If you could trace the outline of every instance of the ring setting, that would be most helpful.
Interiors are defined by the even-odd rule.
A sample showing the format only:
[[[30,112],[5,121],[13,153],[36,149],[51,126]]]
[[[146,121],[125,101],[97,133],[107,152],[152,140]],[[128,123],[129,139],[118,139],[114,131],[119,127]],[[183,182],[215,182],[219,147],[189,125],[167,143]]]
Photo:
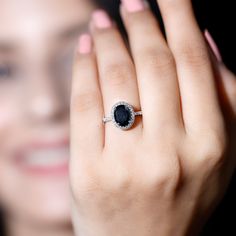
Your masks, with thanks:
[[[103,117],[103,123],[105,123],[111,121],[112,121],[114,125],[118,128],[123,130],[127,130],[131,128],[133,125],[135,121],[135,116],[139,116],[142,115],[142,111],[135,112],[133,106],[126,102],[122,101],[120,101],[113,105],[112,110],[111,108],[111,113],[110,117]]]

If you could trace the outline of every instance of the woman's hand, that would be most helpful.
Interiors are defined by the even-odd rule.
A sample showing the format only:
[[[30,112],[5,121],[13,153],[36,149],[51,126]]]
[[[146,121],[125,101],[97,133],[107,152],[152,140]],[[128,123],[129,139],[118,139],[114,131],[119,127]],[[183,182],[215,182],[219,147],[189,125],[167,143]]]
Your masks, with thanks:
[[[228,130],[229,123],[235,134],[235,116],[224,116],[219,97],[225,91],[234,91],[224,96],[224,104],[235,105],[235,96],[236,86],[232,79],[230,89],[225,86],[227,82],[220,86],[222,93],[216,89],[217,74],[221,78],[224,72],[216,73],[204,37],[197,25],[191,6],[191,0],[158,0],[161,10],[167,35],[168,44],[162,34],[155,18],[143,2],[136,0],[123,0],[121,12],[129,37],[130,55],[120,34],[117,29],[104,12],[98,11],[94,13],[91,28],[92,39],[87,34],[81,37],[78,52],[75,57],[71,105],[71,149],[70,176],[74,208],[74,224],[77,234],[81,236],[125,236],[140,236],[193,235],[197,233],[224,193],[235,168],[236,161],[233,155],[228,155],[232,142]],[[110,123],[102,124],[103,115],[109,115],[112,105],[119,101],[126,101],[134,106],[135,110],[142,110],[143,116],[137,118],[133,128],[124,132]],[[217,63],[216,70],[221,67]]]

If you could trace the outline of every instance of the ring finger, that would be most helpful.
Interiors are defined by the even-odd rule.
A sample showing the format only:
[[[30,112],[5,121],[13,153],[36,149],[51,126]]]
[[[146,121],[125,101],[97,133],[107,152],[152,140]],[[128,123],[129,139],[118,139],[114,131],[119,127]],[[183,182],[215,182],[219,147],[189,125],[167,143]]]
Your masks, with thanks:
[[[113,24],[108,15],[102,10],[98,10],[93,13],[91,28],[95,47],[100,83],[103,98],[104,110],[106,116],[110,116],[111,109],[114,104],[120,101],[126,101],[134,107],[135,111],[140,110],[140,105],[135,69],[133,63],[122,37],[117,29]],[[119,144],[121,141],[127,142],[128,140],[132,142],[136,132],[140,132],[141,129],[136,128],[142,124],[141,122],[137,122],[131,132],[127,131],[125,136],[122,131],[110,123],[106,124],[105,139],[105,144],[112,140],[110,145],[114,145],[114,139],[119,139]]]

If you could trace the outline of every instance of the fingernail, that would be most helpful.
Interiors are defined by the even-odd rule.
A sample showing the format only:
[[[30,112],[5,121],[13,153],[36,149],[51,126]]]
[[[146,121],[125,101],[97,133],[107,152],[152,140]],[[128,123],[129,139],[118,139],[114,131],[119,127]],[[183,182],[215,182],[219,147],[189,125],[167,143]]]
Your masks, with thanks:
[[[144,10],[145,6],[144,1],[142,0],[121,0],[125,7],[128,12],[136,12]]]
[[[93,12],[92,17],[94,23],[97,28],[101,28],[102,29],[108,28],[112,26],[112,22],[110,18],[107,13],[103,10],[97,10]]]
[[[204,33],[208,43],[217,59],[220,62],[222,62],[222,58],[218,47],[213,38],[207,29],[206,29]]]
[[[91,53],[92,49],[92,39],[90,35],[86,33],[84,34],[82,34],[79,39],[79,45],[78,50],[80,54],[87,54]]]

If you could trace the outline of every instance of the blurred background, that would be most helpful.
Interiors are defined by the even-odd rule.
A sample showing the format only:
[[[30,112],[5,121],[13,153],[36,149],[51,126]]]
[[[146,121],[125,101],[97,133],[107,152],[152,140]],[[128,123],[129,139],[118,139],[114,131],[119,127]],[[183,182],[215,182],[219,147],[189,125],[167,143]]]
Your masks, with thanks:
[[[69,193],[67,173],[67,166],[69,154],[69,105],[71,70],[74,48],[77,42],[78,35],[86,31],[91,13],[96,8],[105,8],[118,23],[121,30],[125,34],[119,15],[119,0],[114,0],[0,0],[0,143],[0,236],[6,236],[5,228],[10,236],[35,236],[34,231],[36,227],[40,235],[47,236],[62,235],[49,233],[52,228],[59,232],[65,231],[65,235],[72,235],[71,228],[69,204]],[[216,41],[225,63],[236,74],[235,53],[235,9],[233,0],[194,0],[193,4],[199,24],[202,30],[207,29]],[[235,219],[234,215],[236,211],[236,181],[235,175],[222,202],[206,225],[201,235],[214,236],[236,235]],[[157,19],[161,22],[160,14],[155,0],[149,0]]]

